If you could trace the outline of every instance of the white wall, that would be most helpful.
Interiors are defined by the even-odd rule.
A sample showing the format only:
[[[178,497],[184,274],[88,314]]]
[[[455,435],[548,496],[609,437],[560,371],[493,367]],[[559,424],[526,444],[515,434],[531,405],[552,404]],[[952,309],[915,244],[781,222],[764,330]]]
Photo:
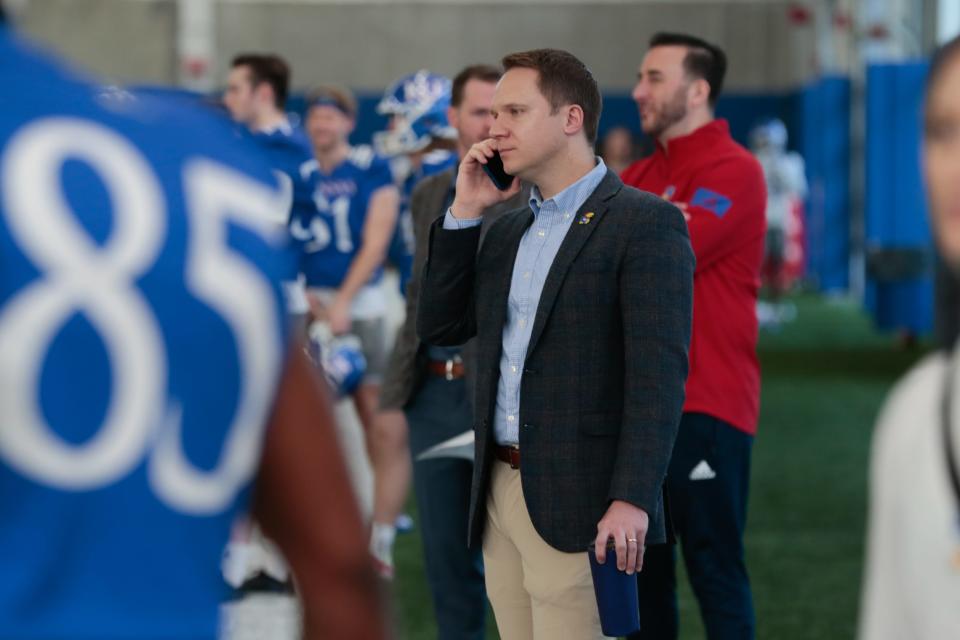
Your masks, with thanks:
[[[730,57],[729,88],[742,91],[786,90],[808,79],[817,70],[815,25],[791,26],[787,18],[787,0],[647,0],[643,1],[503,0],[382,0],[375,2],[364,0],[216,0],[215,75],[223,78],[232,55],[245,50],[276,50],[291,61],[297,89],[321,82],[337,82],[362,90],[380,90],[394,78],[423,66],[451,75],[464,65],[480,61],[495,62],[507,52],[542,46],[567,48],[586,61],[606,89],[629,88],[650,35],[659,30],[684,30],[723,45]],[[26,0],[19,19],[24,30],[96,72],[123,82],[177,83],[177,3],[173,0]]]
[[[171,0],[31,0],[22,1],[12,6],[16,24],[20,29],[54,51],[68,57],[81,67],[113,80],[147,83],[175,83],[177,78],[175,49],[176,39],[176,6]]]

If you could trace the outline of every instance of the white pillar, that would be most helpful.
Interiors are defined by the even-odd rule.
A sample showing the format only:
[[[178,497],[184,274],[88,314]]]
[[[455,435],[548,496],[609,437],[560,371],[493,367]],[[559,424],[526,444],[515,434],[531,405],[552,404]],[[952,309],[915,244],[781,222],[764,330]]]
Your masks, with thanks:
[[[185,88],[208,93],[217,86],[215,56],[216,52],[215,9],[215,0],[177,0],[178,20],[177,47],[179,84]]]

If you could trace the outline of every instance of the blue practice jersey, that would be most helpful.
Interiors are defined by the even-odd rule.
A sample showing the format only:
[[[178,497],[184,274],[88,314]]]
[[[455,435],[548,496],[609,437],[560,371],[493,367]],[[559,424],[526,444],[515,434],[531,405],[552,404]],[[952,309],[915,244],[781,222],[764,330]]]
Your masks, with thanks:
[[[232,521],[246,503],[285,360],[285,315],[279,282],[286,246],[269,220],[280,209],[281,193],[271,172],[220,117],[150,98],[105,104],[98,91],[27,48],[0,25],[0,331],[0,637],[21,639],[215,638],[224,586],[219,565]]]
[[[302,130],[295,128],[287,123],[269,132],[257,132],[252,134],[253,140],[264,153],[264,159],[274,172],[282,187],[287,205],[284,212],[285,218],[279,221],[289,226],[295,220],[310,222],[318,214],[314,198],[315,177],[309,173],[301,171],[302,167],[313,159],[313,153],[310,144]],[[290,279],[295,279],[304,245],[294,238],[291,244],[292,254]]]
[[[447,151],[434,151],[424,156],[418,169],[410,172],[401,180],[401,203],[397,226],[388,251],[388,260],[399,270],[401,294],[405,295],[408,282],[411,276],[415,244],[412,213],[410,209],[411,197],[414,189],[420,181],[429,176],[445,171],[457,163],[456,155]]]
[[[308,287],[339,288],[362,244],[363,231],[372,195],[379,189],[393,184],[389,164],[375,155],[369,146],[359,146],[351,149],[349,157],[329,174],[323,173],[315,160],[303,166],[303,173],[315,178],[314,198],[319,214],[312,223],[295,220],[292,227],[294,238],[306,240],[302,268]],[[370,280],[371,285],[379,282],[383,270],[379,267]]]

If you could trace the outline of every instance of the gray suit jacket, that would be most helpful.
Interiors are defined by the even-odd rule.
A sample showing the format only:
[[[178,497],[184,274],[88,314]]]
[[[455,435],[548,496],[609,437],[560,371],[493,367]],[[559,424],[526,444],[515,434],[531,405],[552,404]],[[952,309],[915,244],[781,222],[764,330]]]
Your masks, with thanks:
[[[694,258],[683,216],[676,207],[656,197],[625,185],[610,171],[577,214],[551,266],[535,316],[521,383],[520,427],[521,475],[525,502],[536,530],[547,543],[563,552],[583,552],[596,536],[596,526],[614,498],[643,508],[651,516],[647,543],[665,541],[662,488],[683,405],[691,329]],[[444,230],[440,220],[431,227],[430,253],[423,275],[417,321],[419,337],[435,344],[459,344],[476,335],[477,349],[475,404],[476,454],[471,504],[470,541],[479,543],[486,519],[486,498],[495,443],[492,426],[496,400],[503,330],[513,267],[520,240],[534,217],[529,207],[506,214],[491,226],[478,252],[479,230]],[[595,213],[588,225],[577,222],[585,212]]]
[[[413,273],[406,292],[406,318],[398,333],[381,389],[380,402],[381,409],[401,409],[411,402],[425,375],[425,357],[421,349],[422,344],[416,333],[416,310],[420,294],[420,275],[427,258],[430,227],[437,217],[444,215],[456,174],[456,166],[447,170],[423,179],[414,190],[411,197],[411,212],[414,226],[415,246]],[[520,194],[485,211],[481,232],[481,241],[488,228],[506,212],[524,206],[529,200],[530,187],[526,184]],[[464,362],[468,390],[473,391],[475,379],[475,340],[469,340],[464,344],[461,356]]]

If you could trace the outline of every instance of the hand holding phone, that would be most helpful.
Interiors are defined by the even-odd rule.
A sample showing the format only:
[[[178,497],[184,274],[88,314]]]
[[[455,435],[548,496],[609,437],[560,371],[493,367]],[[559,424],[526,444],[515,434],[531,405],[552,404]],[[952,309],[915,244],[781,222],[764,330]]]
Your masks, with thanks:
[[[451,206],[451,212],[457,219],[472,219],[480,217],[486,208],[510,198],[520,190],[520,181],[506,173],[497,149],[497,142],[493,139],[487,139],[472,146],[461,160],[457,177],[455,198]]]

